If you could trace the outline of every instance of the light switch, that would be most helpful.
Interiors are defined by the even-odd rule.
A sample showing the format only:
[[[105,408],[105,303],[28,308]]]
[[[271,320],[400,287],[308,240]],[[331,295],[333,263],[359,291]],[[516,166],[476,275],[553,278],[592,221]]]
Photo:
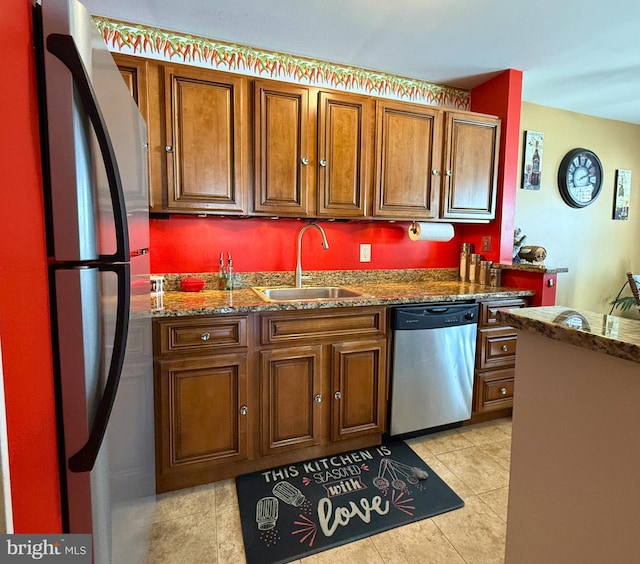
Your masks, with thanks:
[[[371,260],[371,244],[360,244],[360,262],[370,262]]]

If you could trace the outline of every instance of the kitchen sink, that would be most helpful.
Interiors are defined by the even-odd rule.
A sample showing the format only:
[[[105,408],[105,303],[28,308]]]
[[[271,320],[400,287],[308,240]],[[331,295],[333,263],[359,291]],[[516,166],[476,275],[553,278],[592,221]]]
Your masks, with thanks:
[[[292,287],[255,287],[251,288],[263,299],[270,302],[313,301],[328,300],[341,300],[365,297],[363,293],[345,287],[329,286],[305,286],[300,288]]]

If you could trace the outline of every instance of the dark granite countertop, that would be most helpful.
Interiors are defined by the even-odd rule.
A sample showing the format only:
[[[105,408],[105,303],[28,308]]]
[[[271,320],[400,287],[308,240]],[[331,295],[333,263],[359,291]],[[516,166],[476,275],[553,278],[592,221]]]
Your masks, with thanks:
[[[517,329],[534,333],[559,341],[635,362],[640,362],[640,320],[624,318],[605,314],[577,310],[561,306],[549,306],[497,311],[498,320],[509,324]]]
[[[163,309],[154,309],[152,315],[157,318],[166,317],[221,314],[287,310],[313,309],[339,307],[392,305],[450,301],[502,299],[531,296],[535,294],[531,290],[500,287],[492,287],[460,282],[455,279],[456,271],[426,271],[422,272],[413,270],[410,274],[402,271],[402,276],[408,281],[399,281],[396,276],[399,271],[380,275],[381,282],[373,282],[369,276],[359,275],[357,279],[342,272],[338,280],[317,275],[312,282],[304,285],[340,285],[362,292],[362,297],[334,300],[283,302],[278,303],[266,302],[252,288],[242,288],[230,291],[208,289],[212,284],[208,283],[204,290],[199,292],[184,292],[175,290],[175,284],[168,286],[174,291],[166,291],[160,298],[152,298],[152,305],[161,305]],[[265,285],[265,279],[252,278],[254,285]],[[293,285],[283,284],[278,279],[279,285]]]

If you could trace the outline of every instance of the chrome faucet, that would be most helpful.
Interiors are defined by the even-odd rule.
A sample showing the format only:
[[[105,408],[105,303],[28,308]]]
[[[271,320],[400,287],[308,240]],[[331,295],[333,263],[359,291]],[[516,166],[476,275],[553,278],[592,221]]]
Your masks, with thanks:
[[[318,229],[322,237],[322,246],[325,250],[329,248],[325,233],[322,227],[318,224],[311,223],[304,226],[299,232],[297,240],[297,259],[295,273],[295,288],[302,288],[302,281],[310,278],[310,276],[302,276],[301,257],[301,242],[303,234],[306,230],[312,227]]]

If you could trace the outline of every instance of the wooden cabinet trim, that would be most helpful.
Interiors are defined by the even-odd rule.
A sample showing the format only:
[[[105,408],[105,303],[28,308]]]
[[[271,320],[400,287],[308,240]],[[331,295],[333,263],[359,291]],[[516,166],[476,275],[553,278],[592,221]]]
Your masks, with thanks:
[[[506,308],[512,309],[526,307],[527,305],[527,301],[523,299],[505,299],[503,300],[496,300],[489,302],[485,302],[481,303],[480,311],[479,328],[490,327],[494,327],[501,324],[497,322],[497,312],[499,309]]]
[[[213,317],[191,318],[183,320],[156,320],[157,336],[156,342],[159,346],[158,354],[195,353],[209,353],[217,351],[222,351],[230,347],[246,347],[248,342],[248,316],[217,316]]]
[[[260,320],[260,344],[265,345],[292,342],[301,342],[309,340],[328,339],[338,337],[355,336],[367,337],[382,336],[386,334],[386,308],[339,308],[320,312],[314,312],[311,316],[308,311],[284,312],[262,314]]]
[[[480,354],[478,357],[478,369],[487,369],[492,367],[511,366],[515,366],[515,357],[517,342],[517,335],[514,329],[510,327],[501,327],[493,329],[484,329],[480,331],[479,340]]]
[[[476,398],[475,411],[479,413],[503,409],[513,405],[513,401],[515,378],[515,368],[505,368],[507,369],[494,370],[476,373]]]

